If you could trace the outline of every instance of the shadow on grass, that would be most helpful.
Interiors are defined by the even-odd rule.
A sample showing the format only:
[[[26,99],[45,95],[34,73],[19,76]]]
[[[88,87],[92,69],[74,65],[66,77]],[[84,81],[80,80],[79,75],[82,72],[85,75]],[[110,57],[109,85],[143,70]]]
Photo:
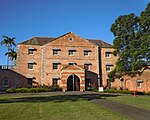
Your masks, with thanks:
[[[93,93],[84,93],[72,94],[65,92],[67,93],[59,93],[51,94],[53,93],[47,94],[42,93],[44,94],[17,94],[19,95],[14,94],[13,98],[12,96],[7,99],[0,99],[0,104],[5,103],[10,103],[25,102],[51,102],[49,101],[58,102],[64,102],[69,101],[74,102],[84,99],[90,101],[88,100],[98,99],[102,99],[102,97],[116,97],[120,95],[109,94],[105,94]]]

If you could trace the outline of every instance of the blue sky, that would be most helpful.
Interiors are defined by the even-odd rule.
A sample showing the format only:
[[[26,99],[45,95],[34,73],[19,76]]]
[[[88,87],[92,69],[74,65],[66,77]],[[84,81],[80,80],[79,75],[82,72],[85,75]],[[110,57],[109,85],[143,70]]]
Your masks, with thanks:
[[[32,37],[36,36],[53,37],[57,37],[71,31],[75,33],[84,38],[102,39],[107,42],[112,44],[114,39],[113,35],[110,31],[110,26],[116,20],[118,16],[133,13],[140,16],[141,11],[145,10],[149,0],[0,0],[0,41],[4,40],[1,36],[6,35],[10,37],[16,37],[15,42],[19,43]],[[0,46],[0,64],[6,64],[6,58],[4,54],[7,50],[5,46]]]

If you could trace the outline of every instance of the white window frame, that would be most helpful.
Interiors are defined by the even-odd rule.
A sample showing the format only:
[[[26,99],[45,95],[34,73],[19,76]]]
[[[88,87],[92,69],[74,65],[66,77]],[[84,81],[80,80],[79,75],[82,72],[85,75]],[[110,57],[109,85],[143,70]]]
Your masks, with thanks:
[[[84,56],[89,56],[89,51],[84,51]]]
[[[53,63],[53,70],[58,70],[58,65],[60,64],[56,63]]]
[[[137,80],[137,88],[141,88],[143,83],[143,81],[141,80]]]
[[[33,70],[34,66],[34,63],[28,63],[28,68],[29,70]],[[33,67],[30,66],[31,64],[32,66]],[[30,69],[30,67],[31,67],[31,68]]]
[[[54,56],[58,56],[59,54],[59,50],[57,50],[53,49],[53,54]]]
[[[32,49],[28,49],[28,55],[34,55],[34,50]]]
[[[75,51],[73,50],[68,50],[69,57],[70,56],[74,56],[75,55]]]
[[[111,56],[111,52],[105,52],[105,56],[106,58],[110,58]]]
[[[111,70],[111,65],[106,65],[106,72],[110,72]]]

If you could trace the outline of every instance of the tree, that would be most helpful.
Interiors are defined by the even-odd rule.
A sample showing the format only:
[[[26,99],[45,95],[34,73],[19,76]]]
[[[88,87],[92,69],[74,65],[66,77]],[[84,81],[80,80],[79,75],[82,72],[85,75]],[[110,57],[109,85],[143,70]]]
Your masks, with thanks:
[[[116,19],[115,23],[112,24],[111,28],[111,32],[114,34],[115,38],[113,42],[113,46],[115,50],[113,53],[114,55],[118,55],[118,60],[117,60],[115,69],[111,72],[108,75],[108,76],[112,82],[113,81],[115,77],[120,78],[124,75],[127,75],[134,76],[137,74],[141,74],[147,67],[146,63],[149,61],[150,61],[150,2],[145,10],[146,11],[141,12],[141,14],[139,17],[132,13],[132,14],[120,16]]]
[[[15,49],[10,49],[9,51],[5,53],[5,56],[8,55],[11,61],[12,60],[13,61],[14,59],[15,61],[17,57],[17,53],[13,50]]]
[[[3,41],[1,41],[1,45],[6,45],[6,46],[8,50],[6,55],[8,55],[7,61],[7,65],[9,65],[9,54],[7,54],[11,51],[12,47],[12,46],[16,46],[15,42],[14,38],[15,40],[15,37],[11,38],[10,38],[7,36],[3,36],[4,40],[3,38]]]

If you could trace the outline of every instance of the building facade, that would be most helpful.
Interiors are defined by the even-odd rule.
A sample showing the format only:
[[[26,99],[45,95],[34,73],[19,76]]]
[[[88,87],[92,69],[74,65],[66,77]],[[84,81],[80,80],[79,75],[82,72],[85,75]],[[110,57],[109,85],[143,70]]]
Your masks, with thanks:
[[[93,88],[98,89],[99,85],[105,88],[108,86],[108,73],[113,70],[115,66],[115,62],[117,61],[117,57],[112,54],[114,50],[111,45],[101,40],[85,39],[71,32],[68,33],[56,38],[34,37],[18,44],[18,48],[16,65],[11,70],[7,69],[0,68],[0,90],[4,90],[8,88],[25,87],[42,86],[44,85],[49,86],[54,85],[58,85],[62,87],[63,91],[84,91],[90,89],[88,88]],[[144,71],[142,75],[132,78],[128,76],[124,76],[122,80],[116,79],[112,84],[111,82],[111,87],[120,88],[131,90],[143,91],[147,92],[150,91],[150,69]]]
[[[111,45],[103,41],[99,40],[94,40],[86,39],[82,38],[75,34],[70,32],[57,38],[49,38],[35,37],[23,42],[18,45],[18,52],[16,70],[21,74],[27,77],[28,80],[33,81],[33,85],[52,85],[56,84],[62,87],[64,91],[74,90],[79,91],[83,91],[87,89],[87,87],[95,87],[102,86],[107,87],[107,73],[111,71],[114,67],[116,59],[112,54],[113,49]]]

